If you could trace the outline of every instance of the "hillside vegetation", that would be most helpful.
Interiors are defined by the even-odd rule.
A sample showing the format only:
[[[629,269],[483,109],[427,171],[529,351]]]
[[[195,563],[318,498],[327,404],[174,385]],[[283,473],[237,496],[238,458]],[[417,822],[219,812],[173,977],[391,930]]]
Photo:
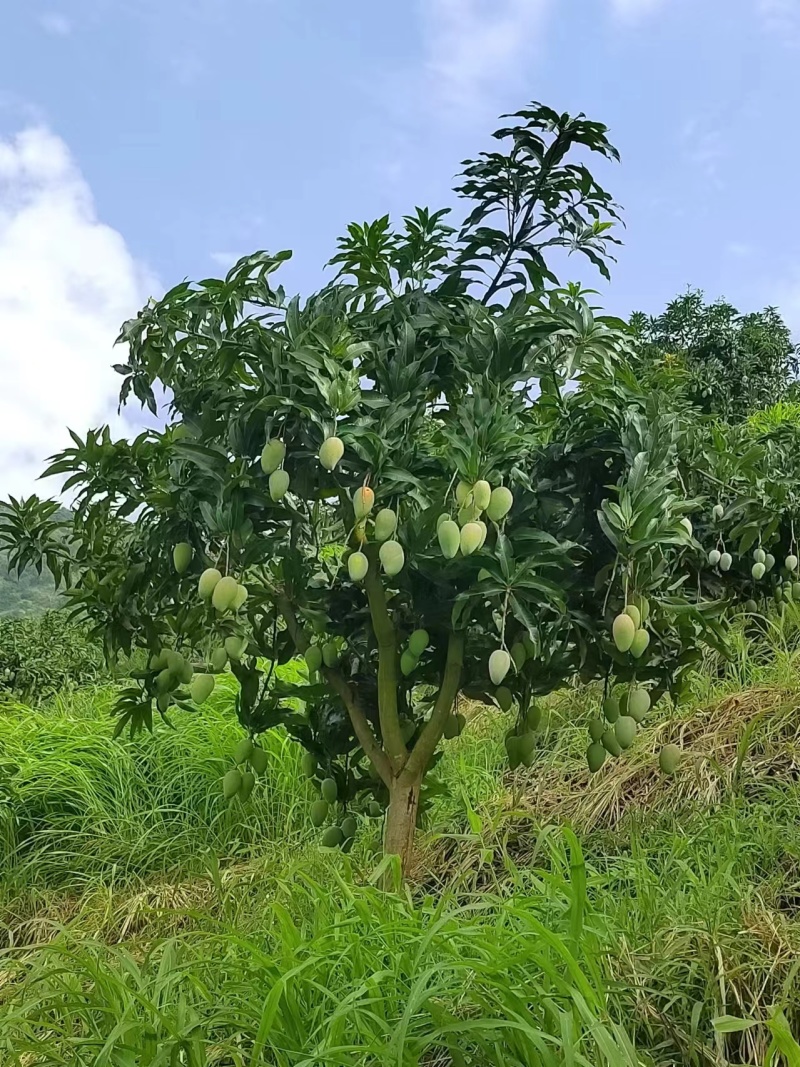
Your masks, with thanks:
[[[26,571],[20,576],[8,572],[7,553],[0,551],[0,618],[7,617],[11,618],[35,615],[58,607],[62,601],[56,589],[52,576],[46,571],[40,576],[33,570]]]
[[[800,646],[793,608],[754,643],[754,624],[741,625],[734,663],[707,661],[693,679],[692,698],[674,714],[664,710],[627,755],[589,780],[583,755],[585,728],[596,698],[591,688],[564,693],[550,701],[531,769],[504,773],[503,722],[496,710],[474,706],[470,730],[447,746],[440,777],[447,788],[432,810],[407,890],[395,896],[372,887],[379,858],[379,828],[367,824],[350,857],[320,850],[307,816],[313,790],[297,780],[301,748],[278,731],[267,735],[270,768],[248,802],[225,806],[218,785],[242,732],[231,713],[232,687],[223,685],[203,712],[184,719],[178,732],[162,726],[154,737],[112,740],[107,722],[114,691],[92,688],[38,710],[10,703],[0,712],[0,846],[6,859],[0,883],[0,1062],[11,1064],[393,1064],[710,1064],[796,1063],[789,1031],[800,1032],[800,918]],[[656,752],[666,739],[678,739],[692,755],[673,779],[658,773]],[[776,1034],[788,1051],[784,1061],[765,1058]]]

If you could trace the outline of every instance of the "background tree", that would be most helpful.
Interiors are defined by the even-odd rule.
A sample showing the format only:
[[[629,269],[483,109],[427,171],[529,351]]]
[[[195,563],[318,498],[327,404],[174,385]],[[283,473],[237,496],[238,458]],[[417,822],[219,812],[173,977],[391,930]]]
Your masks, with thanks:
[[[87,433],[52,461],[47,473],[65,475],[77,498],[69,523],[42,501],[10,502],[0,527],[18,569],[44,561],[64,583],[73,612],[90,620],[111,658],[144,647],[150,658],[119,697],[119,729],[152,727],[153,717],[200,704],[228,664],[239,682],[236,712],[247,733],[223,785],[227,797],[247,795],[265,764],[257,735],[281,724],[306,748],[305,769],[321,788],[310,817],[326,828],[323,843],[350,847],[359,815],[385,815],[385,849],[407,861],[442,739],[461,732],[461,696],[478,697],[513,715],[507,745],[511,766],[532,762],[539,714],[536,699],[578,674],[604,680],[607,699],[590,727],[589,768],[630,744],[652,701],[679,685],[704,640],[721,646],[720,605],[703,598],[698,573],[705,557],[687,517],[705,501],[688,493],[681,461],[692,422],[639,384],[628,362],[630,335],[621,321],[597,316],[578,289],[543,291],[545,247],[555,244],[583,252],[605,269],[614,206],[583,165],[566,160],[568,151],[584,148],[614,157],[603,126],[533,105],[496,134],[508,149],[468,163],[460,191],[476,204],[458,235],[444,223],[445,213],[417,209],[397,232],[384,220],[350,229],[335,258],[340,276],[304,302],[287,298],[273,276],[289,253],[246,256],[224,278],[177,286],[123,326],[122,403],[133,396],[156,411],[155,386],[168,390],[171,424],[116,442],[105,428]],[[299,684],[279,668],[300,656],[308,668]]]
[[[707,305],[700,290],[690,290],[671,302],[660,316],[651,317],[638,313],[632,317],[631,324],[639,340],[639,358],[642,368],[665,384],[682,384],[693,404],[703,411],[720,416],[728,422],[735,422],[780,400],[791,387],[798,371],[798,346],[793,343],[790,332],[775,307],[743,315],[723,299]]]

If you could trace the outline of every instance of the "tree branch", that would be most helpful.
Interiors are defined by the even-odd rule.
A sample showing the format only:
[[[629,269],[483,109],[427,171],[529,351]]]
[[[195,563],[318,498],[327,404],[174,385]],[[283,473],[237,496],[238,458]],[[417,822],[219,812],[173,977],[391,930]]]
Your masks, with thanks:
[[[379,657],[378,670],[378,697],[380,726],[383,746],[396,771],[400,770],[407,757],[407,750],[402,735],[398,713],[397,636],[387,606],[385,591],[378,572],[378,560],[374,549],[368,553],[369,568],[364,582],[368,600],[373,630],[377,641]]]
[[[389,760],[383,751],[361,706],[357,695],[339,671],[334,668],[323,667],[321,671],[329,685],[340,698],[348,713],[357,738],[366,755],[372,762],[386,785],[390,786],[393,779],[392,767]],[[310,643],[288,599],[285,595],[276,597],[276,603],[286,622],[287,628],[298,652],[305,653]]]
[[[487,305],[500,286],[501,281],[515,254],[518,250],[517,239],[526,229],[529,225],[538,203],[545,182],[558,158],[563,158],[563,151],[559,155],[555,149],[560,149],[564,131],[560,131],[557,136],[543,156],[539,174],[529,198],[522,220],[516,229],[516,234],[509,232],[509,246],[506,253],[502,259],[494,277],[482,299],[482,304]]]
[[[464,653],[465,640],[463,632],[450,633],[446,661],[441,684],[431,716],[417,741],[403,770],[403,774],[413,778],[420,774],[424,774],[440,740],[460,687]]]

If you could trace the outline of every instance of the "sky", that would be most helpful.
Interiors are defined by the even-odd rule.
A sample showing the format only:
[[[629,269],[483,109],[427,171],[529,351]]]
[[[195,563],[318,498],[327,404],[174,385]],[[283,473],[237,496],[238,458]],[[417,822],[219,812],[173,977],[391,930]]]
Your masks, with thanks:
[[[54,490],[36,479],[46,457],[69,444],[67,425],[80,433],[107,420],[119,434],[130,428],[115,415],[119,379],[109,366],[125,354],[112,348],[121,322],[179,280],[224,274],[238,256],[262,248],[295,250],[281,277],[289,292],[309,293],[329,276],[324,267],[348,222],[401,214],[417,205],[459,207],[451,192],[459,161],[488,147],[497,116],[535,100],[606,123],[623,161],[595,166],[597,176],[624,208],[625,229],[610,287],[573,259],[562,279],[593,283],[609,313],[656,312],[689,285],[728,299],[743,311],[776,304],[800,337],[800,225],[794,212],[800,156],[797,117],[800,100],[800,0],[246,0],[11,0],[4,6],[0,44],[0,496]]]

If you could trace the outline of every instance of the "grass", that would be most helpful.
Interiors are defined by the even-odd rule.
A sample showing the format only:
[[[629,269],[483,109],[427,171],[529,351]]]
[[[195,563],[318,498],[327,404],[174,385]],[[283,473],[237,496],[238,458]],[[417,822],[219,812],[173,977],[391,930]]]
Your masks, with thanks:
[[[440,774],[451,790],[433,809],[410,892],[390,895],[373,888],[375,827],[365,826],[351,857],[320,853],[307,823],[308,787],[298,783],[296,747],[276,733],[269,736],[270,767],[247,805],[228,808],[219,799],[219,781],[240,733],[230,714],[231,692],[220,691],[202,715],[135,742],[111,741],[107,716],[111,691],[84,692],[40,711],[12,706],[0,710],[0,764],[15,769],[0,785],[0,839],[5,859],[0,884],[0,1064],[426,1065],[621,1064],[659,1065],[798,1064],[800,1027],[800,661],[797,618],[792,612],[757,641],[742,627],[734,661],[726,667],[710,657],[696,676],[692,698],[679,710],[660,709],[630,752],[589,780],[585,767],[586,723],[598,698],[592,688],[571,690],[550,701],[535,767],[504,774],[503,716],[474,708],[469,730],[446,748]],[[689,753],[677,775],[667,780],[656,769],[658,748],[677,738]]]

